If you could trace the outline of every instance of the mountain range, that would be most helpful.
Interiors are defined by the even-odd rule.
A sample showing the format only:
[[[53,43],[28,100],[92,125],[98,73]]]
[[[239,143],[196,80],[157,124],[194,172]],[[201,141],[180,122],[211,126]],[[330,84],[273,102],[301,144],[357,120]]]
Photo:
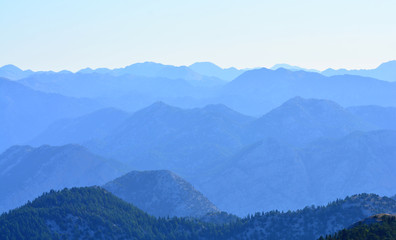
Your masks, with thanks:
[[[196,63],[189,67],[185,66],[178,67],[149,62],[132,64],[124,68],[112,69],[87,69],[74,73],[68,71],[54,72],[35,72],[17,81],[36,90],[64,95],[72,97],[89,97],[101,102],[103,106],[120,108],[127,111],[133,111],[158,101],[162,101],[175,106],[190,108],[199,107],[210,104],[224,104],[239,112],[249,115],[258,116],[267,112],[289,99],[296,96],[332,100],[346,107],[365,105],[376,105],[384,107],[395,106],[396,85],[392,82],[384,81],[368,76],[337,74],[333,76],[301,70],[280,68],[268,69],[262,68],[238,70],[220,68],[210,63]],[[217,77],[231,73],[234,78],[229,77],[225,80]],[[389,69],[393,69],[391,62],[385,64]],[[192,68],[199,72],[195,72]]]
[[[203,108],[182,109],[159,102],[132,114],[122,114],[122,121],[117,125],[113,113],[117,116],[119,112],[114,109],[103,115],[94,113],[69,121],[74,124],[55,125],[42,133],[39,144],[59,144],[58,139],[83,144],[93,152],[107,158],[117,159],[135,169],[144,170],[155,170],[167,169],[177,173],[191,183],[221,209],[242,216],[255,211],[278,209],[297,209],[313,203],[324,204],[334,198],[364,192],[373,192],[385,195],[393,195],[396,189],[386,183],[394,181],[387,169],[395,169],[390,160],[395,157],[394,147],[395,133],[388,123],[384,124],[382,116],[392,116],[393,108],[375,107],[376,111],[371,111],[372,107],[364,107],[344,108],[331,101],[296,97],[287,101],[282,105],[259,118],[253,118],[238,113],[222,105],[209,105]],[[97,123],[107,122],[104,135],[92,140],[88,136],[103,132]]]
[[[391,61],[385,62],[381,64],[375,69],[350,69],[352,70],[344,69],[335,69],[329,68],[323,71],[318,71],[320,70],[302,68],[300,67],[287,64],[275,64],[271,69],[275,70],[281,68],[287,69],[293,71],[301,71],[316,72],[326,76],[345,75],[354,75],[375,78],[381,80],[392,82],[396,82],[396,59]]]
[[[298,96],[305,98],[311,98],[324,99],[334,101],[345,107],[364,105],[394,106],[396,91],[396,84],[371,78],[352,75],[339,75],[328,77],[322,75],[318,73],[301,71],[290,71],[282,68],[273,70],[263,68],[261,69],[256,69],[245,72],[232,81],[226,84],[219,92],[216,97],[216,101],[220,102],[239,112],[253,116],[257,116],[267,112],[284,102],[293,97]]]
[[[178,78],[182,79],[193,80],[202,79],[202,76],[211,77],[227,81],[231,81],[244,72],[253,69],[238,69],[233,67],[227,68],[222,68],[210,62],[197,62],[188,66],[180,66],[180,67],[152,62],[146,62],[142,63],[137,63],[121,68],[110,69],[108,68],[99,68],[95,69],[87,68],[79,70],[78,73],[90,73],[107,74],[116,76],[125,75],[130,75],[152,77]],[[353,69],[349,70],[345,69],[335,69],[329,68],[323,71],[312,69],[303,68],[298,66],[283,63],[274,65],[269,69],[276,70],[281,68],[293,71],[297,71],[316,72],[326,76],[343,75],[354,75],[375,78],[381,80],[393,82],[396,81],[396,60],[381,63],[376,69]],[[0,77],[7,78],[13,80],[18,80],[32,75],[36,73],[56,73],[52,71],[40,71],[36,72],[31,70],[22,70],[13,65],[10,64],[0,67]],[[65,73],[70,71],[64,70],[59,72]]]
[[[114,69],[83,69],[77,72],[29,71],[8,64],[0,69],[0,183],[0,212],[18,208],[0,216],[0,238],[66,238],[209,239],[315,239],[351,226],[358,221],[378,213],[395,213],[395,207],[396,135],[396,99],[395,62],[391,61],[371,70],[327,70],[323,72],[286,65],[276,65],[272,69],[260,68],[249,69],[221,68],[209,62],[195,63],[189,66],[176,66],[147,62]]]

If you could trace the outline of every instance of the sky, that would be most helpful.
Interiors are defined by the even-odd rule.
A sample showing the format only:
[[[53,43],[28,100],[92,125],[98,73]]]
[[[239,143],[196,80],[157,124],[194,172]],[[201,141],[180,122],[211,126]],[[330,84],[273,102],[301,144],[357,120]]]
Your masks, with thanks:
[[[175,65],[187,65],[201,61],[210,61],[222,67],[250,68],[255,67],[269,67],[278,63],[286,63],[302,67],[323,70],[330,67],[351,69],[374,68],[383,62],[396,59],[396,0],[279,0],[275,1],[257,0],[80,0],[0,0],[0,65],[13,64],[23,69],[44,70],[59,70],[66,69],[74,71],[87,67],[95,68],[102,67],[112,68],[121,67],[138,62],[151,61]]]

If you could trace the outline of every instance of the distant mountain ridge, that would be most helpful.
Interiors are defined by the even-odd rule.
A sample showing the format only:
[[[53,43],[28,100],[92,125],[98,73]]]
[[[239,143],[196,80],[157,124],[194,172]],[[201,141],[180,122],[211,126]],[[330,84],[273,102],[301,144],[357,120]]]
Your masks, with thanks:
[[[34,72],[30,70],[23,70],[13,65],[10,64],[0,67],[0,78],[4,78],[12,80],[16,80],[21,79],[25,77],[27,77],[33,74]]]
[[[163,170],[155,171],[133,171],[107,183],[102,187],[105,189],[124,200],[136,206],[149,214],[159,217],[171,217],[175,216],[182,217],[202,217],[208,214],[219,212],[216,206],[215,206],[189,183],[172,172]]]
[[[140,63],[135,63],[122,68],[116,68],[112,69],[106,68],[96,68],[98,69],[87,68],[81,69],[76,73],[89,74],[95,73],[100,74],[118,76],[130,74],[131,75],[149,77],[164,77],[173,79],[176,78],[181,78],[187,80],[200,80],[206,77],[212,77],[226,81],[230,81],[245,71],[246,70],[240,70],[233,67],[224,69],[210,62],[197,62],[189,66],[175,66],[152,62],[144,62]],[[0,67],[0,76],[12,80],[19,80],[37,73],[56,73],[52,71],[41,71],[23,70],[13,65],[10,64]],[[70,71],[64,70],[57,73],[71,73]]]
[[[68,96],[98,98],[105,106],[119,108],[129,111],[135,111],[140,108],[156,101],[164,101],[173,105],[190,108],[219,103],[224,104],[244,114],[255,116],[262,115],[283,102],[295,96],[300,96],[306,98],[315,98],[332,100],[346,107],[364,105],[395,106],[396,84],[370,77],[357,75],[343,75],[325,76],[319,73],[293,69],[278,68],[274,70],[264,68],[235,70],[231,69],[222,69],[210,63],[195,63],[191,67],[183,66],[179,67],[150,62],[133,64],[124,68],[112,69],[87,69],[74,73],[65,71],[59,72],[38,72],[19,80],[23,84],[37,90],[62,94]],[[222,80],[217,77],[231,73],[232,77],[225,77],[232,80]],[[204,75],[200,73],[210,74],[211,76]]]
[[[396,60],[392,60],[381,64],[377,68],[373,69],[350,70],[342,69],[335,70],[330,68],[326,70],[321,72],[324,76],[344,75],[346,74],[363,76],[375,78],[386,81],[392,82],[396,82]]]
[[[278,70],[276,69],[282,68],[293,71],[300,71],[315,72],[319,73],[321,72],[315,69],[310,69],[302,68],[300,67],[287,64],[276,64],[269,69],[274,70]]]
[[[216,101],[220,102],[240,112],[248,115],[257,116],[267,112],[284,102],[293,97],[298,96],[305,98],[327,99],[338,103],[346,107],[364,105],[395,106],[396,98],[396,84],[371,78],[352,75],[339,75],[328,77],[322,75],[318,73],[301,71],[292,71],[281,68],[276,70],[262,68],[248,71],[245,72],[232,81],[226,84],[220,91],[216,97]]]
[[[202,76],[213,77],[227,81],[231,81],[232,80],[246,71],[252,69],[237,69],[234,67],[226,68],[222,68],[210,62],[197,62],[188,66],[179,66],[181,67],[152,62],[144,62],[140,63],[135,63],[122,68],[116,68],[112,69],[106,68],[98,68],[94,69],[90,68],[85,68],[76,72],[81,73],[90,73],[107,74],[115,76],[119,76],[127,74],[150,77],[167,77],[174,78],[169,75],[164,75],[160,72],[167,72],[163,69],[173,69],[179,71],[175,69],[180,69],[180,73],[185,72],[181,75],[174,75],[178,78],[183,78],[187,80],[202,78]],[[282,68],[293,71],[303,71],[320,73],[326,76],[345,75],[345,74],[362,76],[375,78],[381,80],[393,82],[396,81],[396,60],[392,60],[380,64],[376,69],[353,69],[349,70],[341,68],[342,69],[335,69],[329,68],[323,71],[321,71],[314,69],[309,69],[283,63],[273,65],[270,69],[275,70]],[[39,71],[35,72],[31,70],[22,70],[11,64],[0,67],[0,76],[12,80],[18,80],[29,76],[36,73],[52,72],[54,71]],[[71,72],[66,70],[61,71],[62,72]]]
[[[240,70],[233,67],[224,69],[212,63],[208,62],[197,62],[189,66],[190,69],[203,75],[216,77],[227,81],[230,81],[234,79],[241,74],[247,70],[243,69]]]

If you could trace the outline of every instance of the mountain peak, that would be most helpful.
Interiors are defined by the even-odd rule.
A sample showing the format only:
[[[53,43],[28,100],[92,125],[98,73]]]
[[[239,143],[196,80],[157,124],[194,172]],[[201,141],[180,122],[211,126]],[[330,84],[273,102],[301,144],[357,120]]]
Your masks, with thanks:
[[[383,63],[377,67],[377,70],[394,71],[396,71],[396,60],[393,60]]]
[[[0,67],[0,77],[4,77],[11,80],[18,80],[22,78],[26,77],[34,73],[33,71],[29,70],[22,70],[14,65],[10,64],[6,65],[2,66],[4,67]]]
[[[191,216],[196,217],[203,216],[208,213],[220,211],[216,207],[189,183],[171,171],[165,170],[153,170],[149,171],[132,171],[104,185],[103,187],[117,196],[147,212],[156,216],[183,216],[181,217]]]
[[[298,96],[297,96],[288,100],[280,106],[291,105],[307,106],[318,105],[325,105],[334,107],[341,108],[341,106],[334,102],[329,100],[319,99],[309,98],[305,98]]]
[[[147,108],[142,109],[144,110],[146,109],[149,110],[171,109],[175,109],[176,107],[171,106],[162,101],[157,101],[155,102],[147,107]]]
[[[294,97],[253,122],[253,126],[252,134],[259,136],[260,139],[271,137],[281,140],[285,143],[296,144],[306,144],[315,139],[324,137],[335,138],[343,136],[357,130],[370,130],[370,126],[363,122],[358,118],[333,101],[317,99],[307,99],[300,97]]]
[[[191,64],[189,67],[193,69],[200,69],[211,70],[213,71],[214,70],[216,71],[219,70],[223,69],[221,68],[215,64],[210,62],[198,62]]]
[[[3,65],[5,66],[0,67],[0,70],[15,71],[24,71],[14,65],[10,64],[6,64],[8,65]]]
[[[233,67],[224,69],[211,62],[197,62],[189,66],[190,69],[200,74],[207,76],[215,77],[228,81],[232,80],[244,72],[246,70],[240,70]]]

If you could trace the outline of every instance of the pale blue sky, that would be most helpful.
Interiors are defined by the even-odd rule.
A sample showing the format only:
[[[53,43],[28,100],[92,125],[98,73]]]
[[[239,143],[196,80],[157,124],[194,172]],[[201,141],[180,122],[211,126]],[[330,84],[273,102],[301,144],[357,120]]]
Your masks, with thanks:
[[[250,0],[239,1],[231,0],[201,0],[197,1],[179,0],[107,0],[34,0],[0,0],[0,65],[14,64],[24,69],[45,70],[78,69],[86,67],[122,67],[136,62],[151,61],[177,65],[188,65],[197,61],[211,61],[223,67],[235,66],[239,68],[264,66],[269,67],[277,63],[287,63],[304,67],[322,69],[329,67],[336,68],[373,68],[382,62],[396,59],[396,0],[328,0],[280,0],[276,1]]]

